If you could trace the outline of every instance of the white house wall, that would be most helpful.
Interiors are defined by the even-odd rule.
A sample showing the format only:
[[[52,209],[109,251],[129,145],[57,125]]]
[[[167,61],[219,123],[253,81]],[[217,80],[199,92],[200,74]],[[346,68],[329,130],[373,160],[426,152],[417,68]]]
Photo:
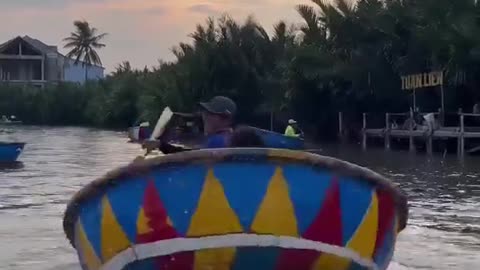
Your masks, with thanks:
[[[64,77],[64,81],[70,82],[74,82],[83,84],[85,81],[85,72],[86,66],[82,66],[82,63],[75,64],[73,59],[65,59],[66,63],[65,62],[63,75]],[[104,78],[104,68],[96,66],[88,66],[88,80],[98,80]]]

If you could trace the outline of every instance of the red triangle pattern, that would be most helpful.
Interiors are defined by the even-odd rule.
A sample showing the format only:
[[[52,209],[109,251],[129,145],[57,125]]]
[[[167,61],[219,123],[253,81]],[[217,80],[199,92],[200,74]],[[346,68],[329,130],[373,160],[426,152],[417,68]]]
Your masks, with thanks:
[[[380,189],[376,191],[377,193],[379,211],[378,214],[378,227],[375,247],[374,254],[381,248],[388,230],[392,227],[392,223],[394,219],[395,211],[395,204],[393,198],[391,194],[385,190],[380,190]]]
[[[324,243],[342,246],[342,228],[341,219],[340,196],[340,189],[338,179],[334,178],[321,208],[318,214],[310,226],[302,236],[303,238],[315,241],[319,241]],[[278,270],[305,269],[311,269],[311,268],[320,254],[319,252],[310,250],[284,250],[281,255],[276,268]]]
[[[146,234],[137,235],[137,243],[152,243],[161,240],[177,238],[179,235],[173,227],[168,224],[168,216],[165,208],[157,191],[153,181],[150,181],[145,191],[143,209],[148,221],[148,225],[152,231]],[[158,269],[181,270],[189,270],[192,268],[194,257],[193,252],[185,252],[162,257],[159,257],[156,261]]]

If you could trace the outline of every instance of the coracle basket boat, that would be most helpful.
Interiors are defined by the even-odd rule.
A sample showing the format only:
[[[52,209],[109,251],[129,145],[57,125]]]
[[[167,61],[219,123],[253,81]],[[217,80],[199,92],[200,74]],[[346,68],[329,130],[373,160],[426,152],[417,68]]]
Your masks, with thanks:
[[[282,149],[301,150],[305,148],[305,142],[303,138],[286,136],[283,134],[254,127],[250,127],[255,130],[257,134],[261,137],[267,147],[272,148]]]
[[[17,161],[18,158],[23,151],[24,148],[26,143],[20,142],[0,142],[0,163],[9,163]]]
[[[139,162],[113,171],[86,186],[75,195],[67,207],[64,219],[65,233],[78,254],[83,269],[125,270],[142,269],[206,270],[269,269],[289,270],[332,269],[386,269],[394,252],[397,235],[405,228],[408,216],[407,199],[400,189],[387,179],[367,169],[336,159],[298,151],[244,148],[232,149],[198,150],[163,156]]]

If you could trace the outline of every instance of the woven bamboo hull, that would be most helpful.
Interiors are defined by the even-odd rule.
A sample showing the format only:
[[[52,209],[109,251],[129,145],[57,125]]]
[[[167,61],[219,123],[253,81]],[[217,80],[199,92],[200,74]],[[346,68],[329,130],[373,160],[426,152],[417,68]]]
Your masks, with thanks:
[[[228,270],[247,269],[278,270],[343,269],[386,269],[394,251],[397,234],[405,227],[408,211],[405,197],[399,189],[382,177],[368,170],[337,160],[297,151],[262,149],[222,149],[194,151],[160,157],[119,169],[92,183],[77,193],[67,208],[64,223],[65,233],[77,251],[83,269],[130,269],[177,269],[181,270],[200,269]]]

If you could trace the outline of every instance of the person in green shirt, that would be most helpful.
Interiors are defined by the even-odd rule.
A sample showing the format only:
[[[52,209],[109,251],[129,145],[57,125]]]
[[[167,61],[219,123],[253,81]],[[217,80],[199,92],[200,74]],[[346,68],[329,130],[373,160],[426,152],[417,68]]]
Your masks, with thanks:
[[[299,130],[298,125],[296,121],[292,119],[291,118],[288,122],[288,126],[286,127],[284,135],[290,137],[296,137],[298,138],[302,136],[303,135],[296,130]]]

